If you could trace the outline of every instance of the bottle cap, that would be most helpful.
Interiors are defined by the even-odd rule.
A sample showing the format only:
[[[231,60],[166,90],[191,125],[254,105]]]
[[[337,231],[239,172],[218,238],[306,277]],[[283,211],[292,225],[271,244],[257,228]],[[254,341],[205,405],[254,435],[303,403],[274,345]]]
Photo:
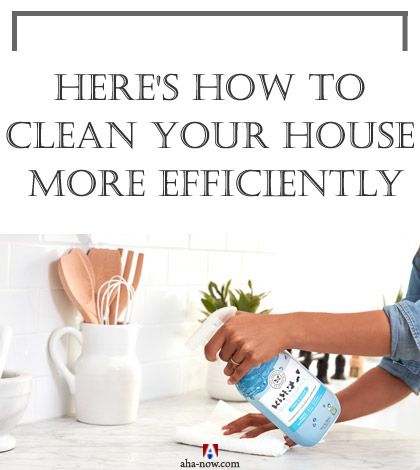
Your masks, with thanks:
[[[191,349],[195,349],[198,345],[205,345],[214,335],[223,324],[231,317],[236,314],[237,310],[235,307],[224,307],[217,310],[207,317],[205,321],[202,324],[195,332],[186,342],[186,346]]]

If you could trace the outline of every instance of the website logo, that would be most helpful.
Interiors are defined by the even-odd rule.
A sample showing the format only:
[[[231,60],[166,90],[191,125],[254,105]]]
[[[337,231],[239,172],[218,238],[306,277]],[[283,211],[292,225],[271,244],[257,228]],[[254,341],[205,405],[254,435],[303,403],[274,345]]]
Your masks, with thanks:
[[[211,460],[218,457],[218,444],[202,444],[202,449],[203,457],[208,459]]]
[[[219,444],[202,444],[202,460],[193,460],[186,458],[180,462],[180,469],[189,468],[198,468],[203,469],[214,468],[229,469],[233,468],[237,469],[241,467],[239,461],[226,461],[222,459],[218,460],[219,454]]]

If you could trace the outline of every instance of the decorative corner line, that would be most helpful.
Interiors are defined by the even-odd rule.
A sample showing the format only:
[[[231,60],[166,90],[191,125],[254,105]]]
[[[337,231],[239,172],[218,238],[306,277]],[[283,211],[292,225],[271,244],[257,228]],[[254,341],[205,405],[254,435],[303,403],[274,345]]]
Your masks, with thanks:
[[[179,17],[183,16],[188,17],[231,17],[238,16],[245,17],[280,16],[289,17],[293,16],[300,17],[312,16],[313,17],[319,17],[323,16],[330,17],[361,17],[365,16],[372,17],[386,17],[390,16],[402,18],[402,51],[408,51],[408,11],[12,11],[12,51],[17,51],[17,21],[20,16],[36,17],[45,16],[49,17],[70,16],[78,17],[83,16],[98,17],[108,17],[112,16],[119,17],[125,16],[158,17],[174,16]]]

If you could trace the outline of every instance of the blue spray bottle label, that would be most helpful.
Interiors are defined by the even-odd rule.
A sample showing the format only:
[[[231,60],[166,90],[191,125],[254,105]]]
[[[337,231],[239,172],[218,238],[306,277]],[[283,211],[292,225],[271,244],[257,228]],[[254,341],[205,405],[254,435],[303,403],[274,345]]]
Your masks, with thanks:
[[[315,376],[288,353],[284,351],[270,361],[253,368],[237,383],[237,388],[242,395],[290,438],[298,444],[305,446],[313,446],[323,438],[337,419],[340,413],[340,406],[336,396],[319,381]],[[236,313],[236,308],[227,307],[218,310],[208,317],[187,343],[190,348],[194,348],[199,344],[206,344],[225,321]]]
[[[272,422],[295,442],[304,446],[312,446],[319,442],[325,435],[337,419],[340,412],[340,405],[335,395],[328,389],[302,365],[287,352],[283,352],[272,360],[252,369],[238,382],[237,387],[241,394]]]

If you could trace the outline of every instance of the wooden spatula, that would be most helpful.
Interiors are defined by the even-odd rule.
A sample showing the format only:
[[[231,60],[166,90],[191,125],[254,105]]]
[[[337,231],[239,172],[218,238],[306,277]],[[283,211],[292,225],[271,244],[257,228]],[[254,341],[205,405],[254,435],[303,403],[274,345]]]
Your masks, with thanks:
[[[137,262],[135,271],[132,283],[134,289],[137,290],[140,280],[142,272],[143,262],[144,258],[144,254],[143,253],[139,253],[137,258]]]
[[[118,250],[95,248],[91,248],[88,253],[88,257],[92,265],[95,277],[95,299],[101,286],[108,281],[114,276],[121,275],[122,268],[121,257]],[[113,292],[116,296],[116,291]]]
[[[73,304],[79,311],[82,315],[85,322],[90,323],[98,323],[95,299],[93,270],[86,254],[81,250],[77,248],[71,250],[69,253],[61,257],[58,262],[58,271],[61,282],[66,293]]]

